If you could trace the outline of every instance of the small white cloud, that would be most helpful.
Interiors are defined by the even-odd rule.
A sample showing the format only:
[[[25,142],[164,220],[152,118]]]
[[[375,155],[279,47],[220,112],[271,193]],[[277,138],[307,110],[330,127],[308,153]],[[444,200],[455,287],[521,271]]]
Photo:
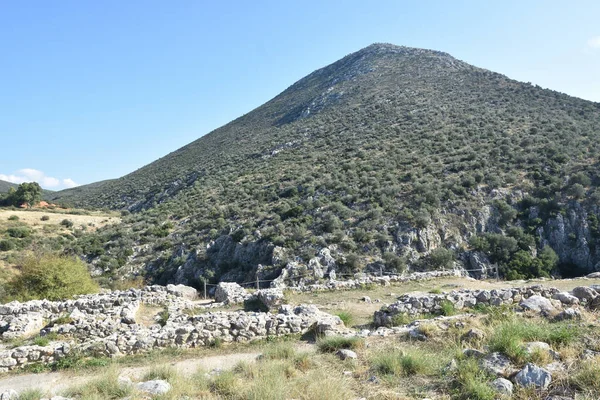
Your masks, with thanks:
[[[72,188],[78,186],[80,186],[70,178],[65,178],[67,179],[63,179],[62,182],[63,186],[67,188]]]
[[[592,49],[600,49],[600,36],[596,36],[589,39],[587,42],[588,47]]]
[[[2,180],[13,183],[18,184],[25,182],[37,182],[44,188],[57,190],[58,189],[71,188],[79,185],[70,178],[59,179],[54,177],[46,176],[44,172],[35,169],[25,168],[8,175],[4,174],[0,174],[0,180]]]

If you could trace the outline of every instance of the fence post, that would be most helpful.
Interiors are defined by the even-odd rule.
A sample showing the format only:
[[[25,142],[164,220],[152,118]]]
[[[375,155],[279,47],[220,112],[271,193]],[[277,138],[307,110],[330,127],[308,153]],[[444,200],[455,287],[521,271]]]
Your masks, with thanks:
[[[259,279],[257,275],[256,280],[256,290],[259,290],[260,289],[259,284]]]
[[[383,275],[383,266],[380,265],[380,277],[384,276]]]
[[[203,280],[203,286],[204,298],[206,301],[207,297],[207,286],[206,279]]]
[[[499,281],[499,271],[498,264],[495,265],[495,270],[496,280]]]

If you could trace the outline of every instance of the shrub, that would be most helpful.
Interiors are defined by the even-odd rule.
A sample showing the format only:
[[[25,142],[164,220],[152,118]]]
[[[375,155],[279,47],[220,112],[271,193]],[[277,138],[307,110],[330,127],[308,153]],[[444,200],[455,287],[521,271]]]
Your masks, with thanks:
[[[170,316],[169,310],[165,309],[158,314],[157,323],[162,326],[164,327],[167,323],[168,320]]]
[[[74,224],[73,221],[72,221],[68,219],[63,219],[60,223],[60,225],[64,226],[66,228],[72,228]]]
[[[47,215],[45,215],[41,217],[41,221],[47,221],[51,218]]]
[[[0,251],[9,251],[14,249],[15,247],[15,245],[13,241],[9,240],[0,240]]]
[[[7,229],[7,232],[10,237],[17,238],[25,238],[30,236],[31,235],[31,231],[28,227],[22,226],[18,226],[20,227],[11,227]]]
[[[20,218],[16,215],[10,215],[12,216],[8,217],[8,220],[11,221],[18,221],[19,219]]]
[[[57,300],[69,298],[75,295],[91,293],[98,291],[98,286],[92,279],[85,264],[80,260],[76,258],[48,254],[40,256],[26,256],[20,266],[20,273],[11,279],[7,285],[7,296],[11,299],[15,299],[23,301],[34,299],[40,299]]]

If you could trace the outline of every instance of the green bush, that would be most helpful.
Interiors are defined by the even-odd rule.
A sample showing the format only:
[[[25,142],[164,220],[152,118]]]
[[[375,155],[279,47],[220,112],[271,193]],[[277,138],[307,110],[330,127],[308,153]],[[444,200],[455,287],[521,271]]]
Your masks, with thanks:
[[[41,217],[41,221],[47,221],[51,218],[47,215],[45,215]]]
[[[98,286],[92,279],[85,264],[77,258],[46,254],[39,256],[30,255],[24,258],[20,265],[20,273],[10,280],[7,284],[7,297],[11,300],[15,299],[22,301],[37,299],[59,300],[69,298],[75,295],[91,293],[98,291]]]
[[[0,240],[0,251],[9,251],[14,249],[15,247],[15,245],[13,241],[9,240]]]
[[[17,238],[25,238],[30,236],[31,234],[31,230],[27,227],[23,226],[20,226],[16,227],[11,227],[7,229],[7,232],[10,237]]]
[[[8,220],[11,221],[18,221],[19,219],[20,218],[16,215],[10,215],[12,216],[8,217]]]
[[[73,221],[72,221],[68,219],[64,219],[60,222],[60,226],[61,225],[67,228],[72,228],[74,224]]]

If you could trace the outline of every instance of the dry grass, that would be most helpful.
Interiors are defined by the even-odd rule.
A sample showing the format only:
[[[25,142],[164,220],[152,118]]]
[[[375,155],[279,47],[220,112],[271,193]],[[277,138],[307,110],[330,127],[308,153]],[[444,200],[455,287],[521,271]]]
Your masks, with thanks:
[[[97,212],[91,212],[90,215],[78,215],[56,212],[50,212],[46,210],[32,211],[18,210],[0,209],[0,227],[9,223],[8,218],[14,215],[19,218],[18,222],[25,224],[37,231],[44,231],[45,234],[58,234],[65,229],[59,223],[65,219],[72,220],[74,229],[83,226],[90,231],[106,225],[119,223],[122,219],[114,214],[110,214]],[[47,216],[48,220],[42,221],[42,216]]]
[[[135,316],[135,321],[139,324],[148,327],[157,323],[157,316],[165,309],[161,306],[153,306],[141,303],[139,308]]]

